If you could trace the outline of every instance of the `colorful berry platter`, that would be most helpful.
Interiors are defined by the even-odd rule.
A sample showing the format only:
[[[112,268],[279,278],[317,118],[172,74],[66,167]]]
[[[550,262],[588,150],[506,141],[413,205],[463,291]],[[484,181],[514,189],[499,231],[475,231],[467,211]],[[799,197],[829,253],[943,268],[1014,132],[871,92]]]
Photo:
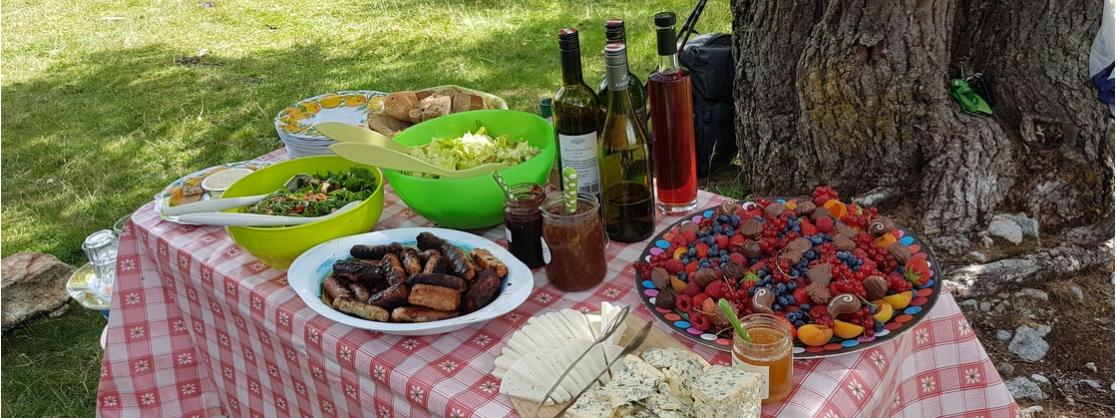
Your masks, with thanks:
[[[730,201],[685,217],[655,237],[635,264],[638,293],[655,317],[691,340],[718,349],[729,351],[733,341],[728,319],[715,307],[718,300],[725,297],[741,317],[754,313],[771,313],[787,323],[795,340],[793,351],[797,358],[825,357],[859,351],[881,343],[910,330],[934,306],[942,286],[936,275],[939,267],[930,249],[919,239],[870,208],[842,202],[833,188],[818,186],[811,197],[787,198],[761,198],[740,202]]]

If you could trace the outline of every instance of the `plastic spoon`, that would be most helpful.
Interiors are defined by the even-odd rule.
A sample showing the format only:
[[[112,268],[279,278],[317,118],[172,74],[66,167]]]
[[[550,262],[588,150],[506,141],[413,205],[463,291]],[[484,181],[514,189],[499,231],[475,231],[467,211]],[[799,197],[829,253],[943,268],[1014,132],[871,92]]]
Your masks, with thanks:
[[[254,204],[262,200],[271,193],[249,196],[208,200],[189,203],[163,209],[162,216],[179,216],[191,213],[206,212],[215,212]],[[285,182],[284,187],[290,191],[294,191],[298,189],[299,181],[309,181],[314,179],[305,173],[300,173],[290,178]]]
[[[450,179],[474,177],[480,175],[486,175],[507,166],[503,164],[490,163],[464,170],[447,170],[405,153],[392,149],[371,144],[357,143],[344,143],[331,144],[330,149],[336,154],[348,160],[363,164],[400,171],[426,173]]]
[[[190,213],[179,216],[178,221],[202,225],[233,226],[288,226],[299,225],[323,220],[337,216],[359,205],[362,201],[353,201],[329,214],[316,217],[306,217],[282,216],[242,213],[213,212]]]
[[[728,300],[723,298],[718,301],[718,306],[727,317],[733,327],[743,340],[750,343],[752,342],[747,332],[743,327],[738,318],[737,315],[729,304]]]
[[[411,148],[395,141],[379,133],[366,128],[346,124],[337,122],[325,122],[315,125],[316,129],[325,136],[338,142],[347,143],[359,143],[376,145],[396,150],[400,152],[407,153],[411,153]]]

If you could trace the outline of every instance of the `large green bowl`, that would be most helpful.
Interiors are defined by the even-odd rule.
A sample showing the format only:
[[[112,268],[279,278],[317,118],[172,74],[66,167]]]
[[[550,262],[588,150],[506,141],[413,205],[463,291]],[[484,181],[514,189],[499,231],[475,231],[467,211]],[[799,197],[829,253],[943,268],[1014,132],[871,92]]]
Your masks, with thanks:
[[[356,207],[332,218],[296,226],[278,227],[228,227],[227,231],[234,241],[265,264],[278,269],[285,269],[303,252],[321,243],[335,238],[371,231],[381,215],[384,203],[384,189],[381,185],[371,196]],[[289,178],[299,173],[320,174],[343,172],[355,167],[370,169],[380,184],[384,180],[379,168],[352,162],[337,156],[316,156],[295,159],[271,165],[256,171],[238,180],[223,193],[223,198],[246,196],[270,193],[283,186]]]
[[[409,146],[423,145],[435,138],[454,138],[483,127],[490,136],[507,135],[510,140],[525,140],[540,150],[539,154],[520,164],[503,169],[499,172],[509,184],[546,182],[555,159],[556,148],[553,128],[545,119],[530,113],[506,110],[481,110],[446,115],[413,126],[397,134],[393,140]],[[459,229],[480,229],[503,223],[503,193],[489,174],[461,179],[432,179],[413,176],[385,168],[385,175],[398,196],[415,212],[444,227]]]

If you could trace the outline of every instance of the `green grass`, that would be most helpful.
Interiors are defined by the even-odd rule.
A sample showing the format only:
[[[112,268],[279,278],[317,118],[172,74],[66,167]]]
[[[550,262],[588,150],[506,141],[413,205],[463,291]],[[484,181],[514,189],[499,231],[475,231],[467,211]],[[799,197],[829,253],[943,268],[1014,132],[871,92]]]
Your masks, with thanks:
[[[100,1],[16,0],[3,3],[0,105],[3,109],[2,253],[30,250],[51,253],[70,263],[81,263],[80,239],[93,230],[104,228],[147,201],[171,180],[192,171],[225,162],[249,159],[280,147],[271,122],[278,110],[301,98],[341,89],[401,90],[453,83],[501,95],[516,109],[534,111],[540,97],[552,94],[560,79],[556,31],[569,24],[581,29],[586,81],[595,85],[601,76],[602,21],[613,16],[627,19],[633,73],[645,75],[654,67],[654,37],[650,16],[661,10],[677,11],[682,21],[693,5],[693,0],[649,2],[542,1],[356,1],[352,2],[223,0],[151,1],[132,0]],[[96,387],[97,337],[102,323],[91,313],[75,312],[7,333],[4,338],[3,416],[90,416]],[[704,31],[729,31],[729,1],[709,3],[700,28]],[[177,57],[193,56],[203,49],[209,52],[198,65],[176,65]]]

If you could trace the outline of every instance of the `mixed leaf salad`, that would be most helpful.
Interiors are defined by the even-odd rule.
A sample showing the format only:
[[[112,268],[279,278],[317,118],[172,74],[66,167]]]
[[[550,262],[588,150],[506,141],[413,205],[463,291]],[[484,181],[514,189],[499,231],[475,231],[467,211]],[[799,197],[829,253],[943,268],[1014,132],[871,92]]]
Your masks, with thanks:
[[[355,167],[347,172],[311,176],[310,180],[300,179],[294,192],[284,187],[274,192],[263,200],[247,208],[244,212],[256,214],[313,217],[327,215],[351,202],[364,200],[371,196],[379,186],[376,175],[364,168]]]
[[[538,154],[540,150],[524,141],[510,141],[506,135],[501,135],[494,137],[487,135],[485,128],[481,127],[475,132],[467,132],[459,138],[437,138],[425,145],[414,148],[411,152],[413,156],[427,161],[442,168],[450,170],[463,170],[489,163],[496,163],[508,165],[514,165],[525,161]],[[432,178],[438,178],[434,175],[421,173],[410,173],[416,176]]]

